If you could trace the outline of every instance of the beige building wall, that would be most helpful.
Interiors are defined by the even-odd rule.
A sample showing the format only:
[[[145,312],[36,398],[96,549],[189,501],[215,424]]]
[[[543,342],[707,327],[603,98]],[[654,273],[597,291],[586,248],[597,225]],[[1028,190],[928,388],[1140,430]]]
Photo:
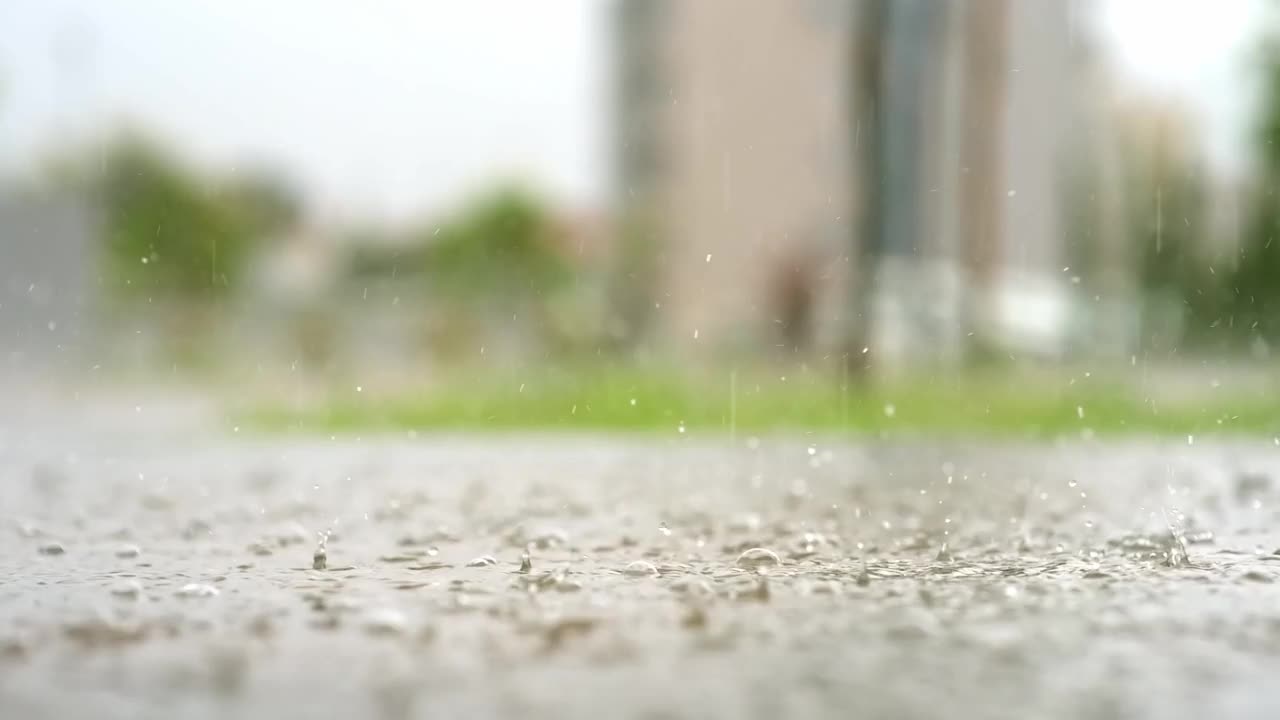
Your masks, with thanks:
[[[1002,250],[999,276],[999,322],[1007,342],[1018,349],[1053,355],[1062,350],[1069,321],[1069,277],[1061,271],[1065,263],[1064,172],[1076,78],[1072,62],[1070,24],[1071,3],[1054,0],[1013,0],[1010,5],[1003,160]]]
[[[849,301],[848,282],[856,209],[849,159],[860,128],[850,127],[847,97],[851,4],[831,0],[701,0],[643,5],[655,20],[639,29],[653,36],[630,44],[652,54],[630,61],[651,64],[657,84],[643,113],[619,121],[625,129],[643,115],[655,158],[653,175],[644,182],[621,179],[620,194],[645,205],[654,224],[655,290],[652,332],[668,348],[702,353],[770,344],[785,352],[787,274],[813,287],[811,336],[819,353],[835,349]],[[1010,1],[998,207],[999,319],[1015,343],[1055,344],[1064,328],[1062,182],[1072,81],[1070,9],[1058,0]],[[905,261],[919,266],[899,273],[926,302],[889,315],[906,319],[896,331],[930,336],[894,342],[904,353],[963,342],[960,298],[967,280],[960,232],[966,172],[962,162],[964,75],[960,69],[968,45],[984,39],[966,35],[963,2],[951,4],[936,54],[942,60],[925,89],[924,203],[919,253]]]
[[[817,334],[834,334],[834,314],[844,307],[840,282],[846,260],[849,185],[843,84],[847,32],[840,3],[818,2],[705,0],[665,4],[660,64],[668,89],[657,122],[661,157],[655,210],[660,241],[656,329],[671,346],[709,350],[736,347],[765,336],[783,342],[779,326],[784,322],[778,298],[793,271],[811,278],[818,291],[813,300]]]

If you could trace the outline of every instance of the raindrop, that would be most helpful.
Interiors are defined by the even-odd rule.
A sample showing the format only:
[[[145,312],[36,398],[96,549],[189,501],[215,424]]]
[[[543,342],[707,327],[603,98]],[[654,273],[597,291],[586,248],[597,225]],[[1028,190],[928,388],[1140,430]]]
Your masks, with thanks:
[[[498,562],[491,556],[486,555],[475,558],[466,564],[466,567],[483,567],[495,565]]]
[[[656,576],[660,573],[653,563],[643,560],[637,560],[628,564],[623,570],[623,574],[634,577]]]
[[[521,563],[518,572],[527,574],[532,571],[532,563],[530,554],[526,552],[521,555]]]
[[[313,559],[312,568],[316,570],[323,570],[327,568],[327,553],[326,548],[329,537],[329,533],[319,533],[317,546],[313,554]]]
[[[885,416],[889,418],[893,418],[896,414],[896,409],[895,405],[890,403],[885,405],[883,411]]]
[[[776,567],[781,564],[779,557],[776,553],[771,550],[765,548],[755,547],[742,552],[737,559],[736,563],[738,567],[746,569],[756,569]]]
[[[666,537],[671,537],[672,532],[666,522],[662,522],[658,525],[658,529],[661,534]]]

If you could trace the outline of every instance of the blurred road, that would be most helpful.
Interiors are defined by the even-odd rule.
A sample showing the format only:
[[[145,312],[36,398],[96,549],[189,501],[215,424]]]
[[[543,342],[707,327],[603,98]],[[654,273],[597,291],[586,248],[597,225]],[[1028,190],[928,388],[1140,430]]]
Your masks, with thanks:
[[[1161,441],[1033,446],[763,438],[505,436],[392,438],[249,438],[213,429],[196,404],[99,404],[94,412],[44,397],[0,426],[0,715],[17,718],[408,717],[1152,717],[1277,717],[1280,706],[1272,669],[1280,656],[1280,534],[1278,528],[1280,454],[1270,443]]]

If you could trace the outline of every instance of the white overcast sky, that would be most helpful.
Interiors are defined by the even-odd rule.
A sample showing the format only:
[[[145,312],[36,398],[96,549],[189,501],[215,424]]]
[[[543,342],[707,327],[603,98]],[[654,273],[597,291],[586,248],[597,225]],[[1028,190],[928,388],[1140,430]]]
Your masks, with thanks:
[[[495,176],[527,177],[570,204],[590,206],[603,200],[607,177],[605,2],[590,0],[369,0],[361,3],[332,0],[3,0],[0,4],[0,170],[17,171],[57,143],[110,127],[125,117],[168,138],[201,161],[226,166],[251,158],[281,168],[300,183],[317,208],[328,215],[393,221],[456,201]],[[1230,168],[1241,161],[1236,139],[1246,118],[1248,94],[1241,90],[1242,48],[1262,17],[1259,0],[1103,0],[1102,27],[1121,72],[1132,80],[1187,98],[1208,130],[1215,159]]]

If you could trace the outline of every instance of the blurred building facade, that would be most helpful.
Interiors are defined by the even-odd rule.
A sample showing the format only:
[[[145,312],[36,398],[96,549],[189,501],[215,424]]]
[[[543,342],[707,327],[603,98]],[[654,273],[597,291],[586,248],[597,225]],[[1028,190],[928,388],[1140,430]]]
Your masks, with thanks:
[[[1074,49],[1084,31],[1076,4],[1049,0],[885,0],[740,3],[726,0],[687,3],[620,0],[615,17],[617,186],[624,241],[649,248],[650,258],[634,248],[620,255],[623,274],[645,267],[654,288],[642,328],[664,345],[715,351],[757,345],[762,338],[782,350],[839,351],[852,313],[870,314],[872,333],[867,341],[889,356],[960,357],[970,336],[987,336],[1003,350],[1053,355],[1062,352],[1069,323],[1063,159],[1093,115],[1078,102],[1083,68]],[[878,63],[879,109],[859,108],[858,74],[868,62]],[[871,4],[880,12],[873,56],[859,52]],[[859,158],[874,145],[880,154],[876,173],[862,173]],[[853,284],[873,283],[867,308],[858,308]],[[868,211],[878,213],[878,225],[864,222]]]

